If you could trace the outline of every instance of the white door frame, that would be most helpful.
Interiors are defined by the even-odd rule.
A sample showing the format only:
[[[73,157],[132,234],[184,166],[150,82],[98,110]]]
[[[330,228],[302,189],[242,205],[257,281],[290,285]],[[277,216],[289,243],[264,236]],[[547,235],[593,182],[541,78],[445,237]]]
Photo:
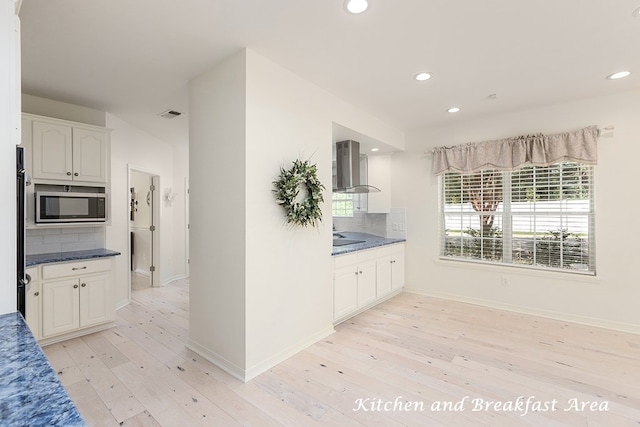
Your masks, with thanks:
[[[129,190],[131,187],[131,172],[133,171],[146,174],[150,176],[155,189],[152,193],[152,223],[155,227],[155,231],[152,233],[151,264],[156,268],[151,273],[151,286],[159,286],[160,268],[159,262],[160,256],[160,235],[161,231],[160,222],[160,176],[158,172],[133,165],[128,164],[127,187]],[[131,240],[129,237],[131,234],[131,224],[129,209],[127,212],[128,235],[127,239],[129,252],[129,258],[131,258]],[[128,274],[129,287],[128,285],[129,300],[131,297],[131,274]],[[127,197],[129,197],[129,191],[127,191]],[[129,260],[129,266],[131,261]]]
[[[184,190],[185,198],[185,260],[185,274],[187,278],[190,274],[190,246],[189,248],[190,240],[190,228],[189,209],[190,203],[189,182],[189,178],[185,176],[185,192]]]

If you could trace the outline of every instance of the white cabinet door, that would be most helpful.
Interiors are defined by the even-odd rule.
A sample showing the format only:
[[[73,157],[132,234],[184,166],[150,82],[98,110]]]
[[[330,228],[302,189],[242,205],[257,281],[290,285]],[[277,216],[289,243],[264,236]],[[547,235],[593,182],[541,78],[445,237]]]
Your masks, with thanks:
[[[95,182],[106,182],[107,178],[106,167],[107,146],[105,133],[93,130],[78,128],[73,128],[73,179],[78,181]]]
[[[358,307],[362,307],[368,305],[376,300],[376,265],[375,261],[362,262],[358,267],[357,284],[358,292]]]
[[[112,320],[113,306],[110,296],[111,292],[110,287],[110,275],[101,275],[99,276],[92,276],[80,278],[80,327],[85,327]]]
[[[334,320],[342,317],[357,309],[358,305],[358,285],[357,266],[349,266],[334,270]]]
[[[69,124],[55,123],[45,121],[31,120],[31,144],[27,144],[31,147],[32,166],[33,170],[32,175],[34,179],[92,182],[107,183],[108,151],[108,140],[107,133],[99,129],[93,129],[73,126]]]
[[[382,297],[386,295],[392,291],[392,257],[389,255],[381,257],[377,261],[377,281],[376,285],[378,298]]]
[[[25,307],[26,321],[36,340],[40,339],[41,335],[40,331],[41,307],[41,302],[42,298],[41,293],[41,286],[37,276],[37,268],[31,268],[26,270],[26,273],[31,276],[31,282],[25,297]]]
[[[400,244],[398,245],[394,245],[393,249],[391,265],[391,272],[392,290],[396,290],[404,287],[405,281],[405,273],[404,250],[404,244]]]
[[[72,128],[69,126],[36,121],[32,121],[32,148],[33,178],[40,179],[73,180],[72,134]]]
[[[42,338],[74,330],[79,327],[79,282],[77,278],[42,283]]]

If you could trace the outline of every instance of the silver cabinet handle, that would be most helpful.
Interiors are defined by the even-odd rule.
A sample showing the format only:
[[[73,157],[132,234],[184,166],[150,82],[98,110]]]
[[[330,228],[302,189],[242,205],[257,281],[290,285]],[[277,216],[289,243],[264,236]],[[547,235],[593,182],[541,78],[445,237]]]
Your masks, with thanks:
[[[66,172],[67,177],[68,176],[71,176],[73,174],[70,172]]]
[[[39,292],[35,292],[34,295],[34,296],[38,297],[36,296],[39,296]]]
[[[78,287],[78,285],[76,284],[72,287],[75,289],[79,288]]]
[[[72,270],[74,271],[79,270],[83,270],[87,268],[87,266],[82,266],[84,267],[73,267]]]
[[[74,173],[74,176],[77,176],[75,177],[79,176],[79,173],[75,172],[77,173]]]
[[[82,283],[81,286],[82,287],[86,287],[86,283]]]

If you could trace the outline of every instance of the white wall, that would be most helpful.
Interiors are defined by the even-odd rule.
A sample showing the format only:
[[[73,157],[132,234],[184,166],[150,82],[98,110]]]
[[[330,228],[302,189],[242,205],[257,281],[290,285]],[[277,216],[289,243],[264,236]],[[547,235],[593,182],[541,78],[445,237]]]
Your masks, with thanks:
[[[20,111],[19,100],[19,82],[16,78],[14,66],[19,59],[19,53],[15,48],[15,35],[14,28],[15,18],[15,2],[11,0],[0,0],[0,63],[4,64],[0,68],[0,199],[4,200],[3,207],[0,211],[0,234],[3,238],[0,247],[0,314],[16,312],[16,233],[15,154],[16,143],[19,139],[16,126]]]
[[[640,288],[637,276],[639,229],[635,224],[639,208],[637,162],[640,157],[640,93],[636,91],[540,108],[425,130],[407,136],[407,151],[394,156],[392,165],[393,205],[407,206],[409,231],[406,252],[406,286],[415,292],[472,302],[618,329],[640,332]],[[438,211],[438,180],[431,175],[431,160],[424,152],[436,146],[459,144],[541,132],[551,133],[575,130],[593,124],[603,127],[611,124],[616,128],[612,136],[601,136],[598,148],[599,160],[596,170],[596,238],[597,278],[565,273],[535,272],[529,270],[505,267],[481,267],[459,262],[437,261],[439,244]],[[504,288],[500,282],[503,275],[508,277],[510,285]],[[620,209],[620,197],[625,197],[624,209]]]
[[[121,256],[116,257],[116,302],[118,307],[128,303],[129,293],[129,208],[128,166],[151,172],[160,176],[160,196],[163,188],[174,186],[174,160],[173,155],[174,149],[172,145],[155,137],[108,113],[106,119],[106,126],[112,129],[111,136],[111,226],[107,227],[106,238],[107,248],[121,252]],[[175,278],[185,277],[184,262],[179,260],[185,254],[175,250],[174,241],[184,240],[184,224],[177,223],[174,218],[175,206],[160,203],[160,255],[159,260],[160,284],[165,284]]]
[[[185,186],[188,182],[189,172],[189,148],[188,144],[179,144],[173,144],[173,175],[174,179],[171,187],[175,196],[173,200],[170,204],[163,201],[163,205],[169,208],[169,205],[173,212],[173,229],[174,235],[173,248],[173,258],[172,263],[174,278],[178,278],[189,275],[189,271],[187,261],[187,223],[188,219],[186,215],[187,209],[187,195]]]
[[[309,159],[318,165],[318,176],[327,188],[331,188],[332,123],[336,122],[394,146],[404,146],[403,134],[264,58],[253,51],[245,50],[192,81],[190,89],[190,109],[191,252],[190,337],[192,347],[240,378],[247,380],[276,364],[332,331],[332,282],[330,190],[326,192],[323,213],[324,222],[317,228],[288,227],[282,208],[275,203],[272,183],[278,176],[280,167],[289,167],[294,159]]]
[[[281,166],[288,168],[296,158],[308,159],[318,165],[318,176],[327,188],[331,188],[332,125],[329,106],[331,98],[323,91],[252,51],[247,51],[247,110],[246,239],[247,368],[249,376],[253,376],[281,361],[279,357],[291,348],[308,345],[330,333],[333,313],[331,248],[332,236],[330,191],[325,192],[326,201],[322,206],[324,222],[317,228],[291,227],[285,224],[283,208],[275,203],[272,190]]]
[[[39,97],[22,93],[22,111],[28,113],[49,117],[89,124],[105,127],[105,112],[81,106]]]
[[[246,210],[245,191],[245,153],[246,65],[244,55],[235,55],[214,69],[199,76],[190,82],[189,111],[189,172],[191,186],[190,201],[190,252],[191,256],[190,273],[189,346],[228,371],[242,377],[246,365],[245,330],[245,269]]]

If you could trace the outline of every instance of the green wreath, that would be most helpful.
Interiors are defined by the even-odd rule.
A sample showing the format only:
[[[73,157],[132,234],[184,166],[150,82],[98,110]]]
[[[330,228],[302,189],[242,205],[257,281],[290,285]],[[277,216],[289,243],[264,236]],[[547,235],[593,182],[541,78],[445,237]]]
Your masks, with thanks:
[[[324,186],[317,177],[317,168],[315,164],[311,165],[308,161],[294,160],[292,169],[286,170],[282,167],[280,169],[280,176],[278,180],[273,182],[276,187],[274,191],[277,203],[285,208],[287,223],[304,226],[317,226],[317,222],[321,222],[322,216],[320,205],[324,200],[323,196]],[[306,187],[307,195],[303,201],[299,202],[296,201],[302,186]]]

